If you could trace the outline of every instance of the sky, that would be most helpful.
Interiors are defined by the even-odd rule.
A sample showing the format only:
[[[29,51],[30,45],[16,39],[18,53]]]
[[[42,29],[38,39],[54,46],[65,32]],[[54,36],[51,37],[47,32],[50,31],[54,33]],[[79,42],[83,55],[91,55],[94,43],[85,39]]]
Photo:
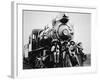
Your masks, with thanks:
[[[89,53],[91,53],[91,14],[87,13],[76,13],[66,12],[69,17],[70,24],[71,23],[74,27],[74,40],[77,42],[82,42],[84,50],[84,52],[88,54]],[[29,37],[30,33],[31,35],[32,29],[43,29],[45,25],[46,26],[47,24],[51,24],[51,22],[54,18],[60,14],[62,13],[60,12],[54,12],[38,11],[29,11],[25,10],[24,12],[23,10],[23,35],[24,45],[28,43]]]

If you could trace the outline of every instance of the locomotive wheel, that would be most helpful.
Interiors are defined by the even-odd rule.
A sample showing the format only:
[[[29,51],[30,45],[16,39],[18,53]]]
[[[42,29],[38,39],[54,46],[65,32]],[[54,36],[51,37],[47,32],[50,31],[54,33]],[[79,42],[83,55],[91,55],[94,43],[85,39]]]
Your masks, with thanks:
[[[38,57],[35,62],[35,68],[45,68],[45,66],[42,60],[38,60],[41,58],[38,59]]]

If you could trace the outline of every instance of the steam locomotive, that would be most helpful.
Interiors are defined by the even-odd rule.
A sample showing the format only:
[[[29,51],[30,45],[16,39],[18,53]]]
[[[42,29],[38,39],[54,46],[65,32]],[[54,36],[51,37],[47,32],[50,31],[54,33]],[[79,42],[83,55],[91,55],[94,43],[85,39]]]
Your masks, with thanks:
[[[30,51],[28,51],[28,55],[27,62],[32,68],[45,68],[62,67],[68,67],[79,66],[83,66],[83,62],[86,60],[86,56],[85,53],[83,53],[82,43],[81,42],[77,43],[73,40],[74,34],[74,30],[73,26],[69,24],[69,17],[65,14],[63,14],[59,19],[55,18],[52,22],[52,27],[47,26],[43,29],[33,29],[31,35],[29,37],[29,42],[28,46],[30,46]],[[24,59],[26,59],[25,57]]]

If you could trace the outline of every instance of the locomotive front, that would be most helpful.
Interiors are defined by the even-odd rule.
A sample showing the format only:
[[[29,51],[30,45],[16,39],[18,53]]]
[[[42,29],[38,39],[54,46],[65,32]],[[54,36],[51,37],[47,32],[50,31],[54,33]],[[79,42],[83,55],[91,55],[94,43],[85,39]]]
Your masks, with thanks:
[[[29,41],[31,45],[31,47],[32,47],[30,52],[29,53],[29,59],[30,61],[28,62],[34,63],[33,69],[34,68],[40,67],[38,68],[49,67],[47,68],[52,67],[50,68],[54,67],[58,67],[77,66],[75,65],[82,66],[83,64],[83,59],[85,55],[84,54],[82,51],[81,47],[73,41],[74,34],[74,30],[73,26],[69,23],[69,18],[66,14],[62,14],[60,17],[56,17],[52,22],[52,26],[51,27],[47,26],[43,29],[39,30],[41,29],[33,30],[31,36],[31,37]],[[86,57],[85,58],[86,60]]]
[[[58,20],[55,21],[54,29],[56,30],[56,34],[58,38],[58,39],[63,40],[64,40],[68,41],[72,39],[74,31],[73,33],[73,28],[70,24],[69,26],[69,22],[68,15],[67,17],[64,13],[59,20],[59,17]]]
[[[74,32],[73,31],[73,27],[74,26],[70,25],[69,21],[68,16],[67,17],[64,13],[60,18],[57,18],[52,21],[52,28],[49,28],[47,25],[47,29],[46,27],[39,35],[40,39],[40,41],[43,45],[44,44],[47,42],[47,43],[51,43],[52,40],[56,39],[60,41],[69,41],[73,39]],[[44,39],[46,41],[43,43]]]

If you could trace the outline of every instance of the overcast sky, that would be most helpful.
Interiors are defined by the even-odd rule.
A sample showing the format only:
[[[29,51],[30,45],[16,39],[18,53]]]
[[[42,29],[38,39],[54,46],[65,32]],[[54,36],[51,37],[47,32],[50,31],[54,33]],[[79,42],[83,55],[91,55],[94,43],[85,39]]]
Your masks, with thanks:
[[[83,44],[84,52],[89,53],[91,52],[91,14],[81,13],[73,13],[67,12],[71,23],[72,23],[73,26],[74,24],[74,31],[75,35],[74,36],[74,40],[77,42],[82,42]],[[31,33],[33,28],[34,29],[41,29],[41,28],[43,29],[45,25],[50,24],[52,20],[53,19],[61,13],[59,12],[53,12],[37,11],[23,11],[24,15],[23,16],[23,21],[24,19],[23,24],[23,29],[24,33],[23,31],[24,37],[23,35],[24,40],[24,44],[27,44],[28,42],[29,36]]]

